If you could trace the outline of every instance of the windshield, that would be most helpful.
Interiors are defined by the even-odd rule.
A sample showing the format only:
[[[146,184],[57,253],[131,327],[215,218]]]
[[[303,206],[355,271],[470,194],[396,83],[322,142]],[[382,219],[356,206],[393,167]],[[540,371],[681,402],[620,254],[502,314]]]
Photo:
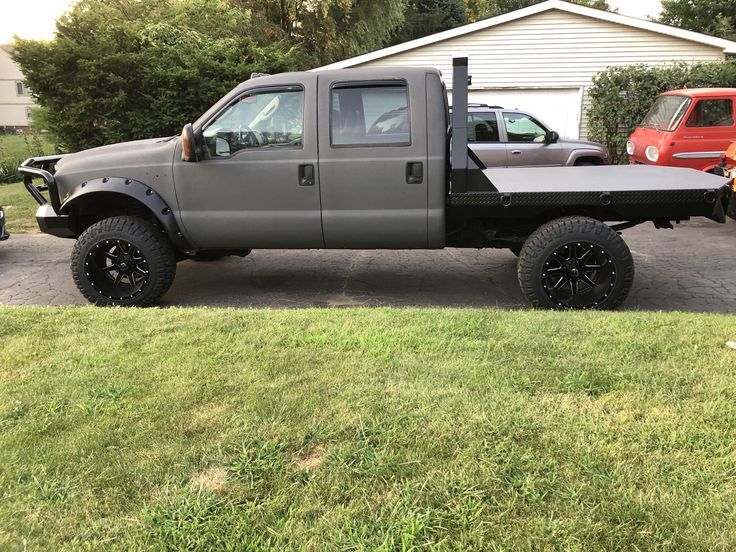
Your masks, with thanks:
[[[653,128],[659,131],[672,131],[679,125],[691,102],[690,98],[684,96],[670,95],[664,95],[658,97],[654,104],[640,125],[642,127],[646,127]]]

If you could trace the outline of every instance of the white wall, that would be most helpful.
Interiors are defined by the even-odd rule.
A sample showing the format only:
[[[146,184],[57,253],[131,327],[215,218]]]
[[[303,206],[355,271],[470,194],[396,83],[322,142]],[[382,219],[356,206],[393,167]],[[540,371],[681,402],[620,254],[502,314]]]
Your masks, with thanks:
[[[0,126],[28,126],[28,121],[26,115],[26,107],[36,107],[30,95],[18,95],[16,85],[17,81],[23,81],[23,75],[19,68],[10,57],[8,53],[4,48],[0,47]]]
[[[722,49],[624,25],[603,21],[554,9],[538,14],[362,64],[361,67],[395,66],[427,66],[441,69],[448,87],[452,89],[452,69],[451,62],[453,53],[464,50],[469,53],[469,70],[473,78],[472,90],[583,87],[584,91],[591,85],[593,76],[611,66],[623,66],[636,64],[665,65],[675,62],[719,61],[725,58]],[[581,120],[581,135],[586,136],[587,124],[584,115]],[[588,105],[587,92],[583,99],[583,107]],[[543,120],[546,114],[538,113]]]

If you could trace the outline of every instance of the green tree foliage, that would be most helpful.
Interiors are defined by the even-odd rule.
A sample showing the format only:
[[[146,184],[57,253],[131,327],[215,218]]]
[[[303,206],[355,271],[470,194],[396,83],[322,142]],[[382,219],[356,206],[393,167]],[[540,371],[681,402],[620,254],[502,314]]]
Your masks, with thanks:
[[[595,77],[590,92],[591,106],[588,112],[591,138],[606,145],[611,153],[613,163],[627,162],[628,158],[625,152],[625,145],[627,138],[637,125],[641,122],[659,94],[666,91],[687,88],[714,87],[736,87],[736,62],[715,62],[694,65],[678,64],[668,67],[660,68],[641,65],[635,66],[610,68]]]
[[[254,37],[263,45],[276,41],[285,41],[296,46],[297,63],[300,67],[307,68],[354,56],[383,47],[395,31],[403,22],[408,0],[231,0],[231,4],[251,13],[252,21],[250,28]]]
[[[545,0],[465,0],[467,8],[467,16],[470,21],[477,21],[484,18],[493,17],[543,2]],[[568,0],[572,3],[594,8],[605,10],[610,10],[610,7],[606,0]]]
[[[731,40],[736,40],[736,2],[732,0],[662,0],[662,11],[659,21],[666,24]]]
[[[412,40],[463,25],[467,20],[464,4],[462,0],[409,0],[405,15],[404,24],[396,31],[391,40],[391,44],[397,44]]]
[[[248,35],[250,19],[248,13],[231,7],[223,0],[82,0],[57,22],[57,38],[49,42],[17,40],[13,57],[19,63],[36,100],[45,108],[45,122],[67,150],[75,150],[132,139],[175,134],[183,124],[196,118],[236,83],[246,79],[254,71],[281,71],[293,68],[287,50],[280,44],[267,47],[255,45]]]

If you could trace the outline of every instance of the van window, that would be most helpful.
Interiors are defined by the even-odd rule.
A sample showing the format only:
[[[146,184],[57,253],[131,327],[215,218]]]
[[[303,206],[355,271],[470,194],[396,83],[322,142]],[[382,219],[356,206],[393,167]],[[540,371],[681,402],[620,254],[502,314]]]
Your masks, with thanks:
[[[468,114],[468,141],[472,143],[477,143],[500,142],[498,126],[498,121],[495,113],[485,113],[479,112]]]
[[[333,88],[331,100],[331,142],[333,146],[361,146],[410,145],[410,122],[408,106],[408,90],[405,84],[392,83],[384,85],[359,86],[341,85]]]
[[[686,123],[686,127],[729,127],[734,125],[733,101],[725,99],[709,99],[707,100],[700,100],[695,106]]]
[[[676,95],[660,95],[639,126],[646,128],[652,128],[658,131],[673,131],[680,123],[690,105],[692,100],[688,97]]]

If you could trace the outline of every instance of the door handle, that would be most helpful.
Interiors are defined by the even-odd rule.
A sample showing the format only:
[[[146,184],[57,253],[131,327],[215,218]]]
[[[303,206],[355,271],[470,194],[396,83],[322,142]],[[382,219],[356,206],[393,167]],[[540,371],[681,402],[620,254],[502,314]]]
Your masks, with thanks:
[[[521,155],[522,153],[522,151],[520,150],[512,150],[511,153],[513,155]]]
[[[299,165],[299,186],[314,186],[314,166],[310,164],[304,165]]]
[[[423,162],[409,162],[406,166],[406,184],[419,184],[423,183]]]

